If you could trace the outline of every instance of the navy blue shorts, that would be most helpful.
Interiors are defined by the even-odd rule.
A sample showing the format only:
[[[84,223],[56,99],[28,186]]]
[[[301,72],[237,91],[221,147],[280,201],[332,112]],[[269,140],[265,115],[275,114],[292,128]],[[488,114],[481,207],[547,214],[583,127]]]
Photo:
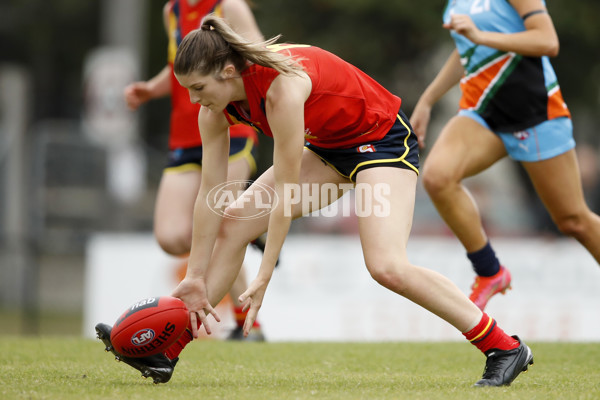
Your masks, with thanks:
[[[187,148],[178,148],[170,151],[168,155],[168,161],[164,172],[181,172],[191,170],[201,170],[202,162],[202,146]],[[241,137],[230,138],[229,162],[233,162],[241,158],[246,159],[251,167],[252,173],[256,173],[256,157],[257,147],[251,138]]]
[[[418,175],[419,159],[418,141],[407,118],[402,111],[399,111],[395,124],[381,140],[361,144],[354,147],[343,149],[331,149],[318,147],[308,143],[305,147],[312,152],[341,175],[355,182],[357,173],[362,170],[377,167],[394,167],[413,170]]]

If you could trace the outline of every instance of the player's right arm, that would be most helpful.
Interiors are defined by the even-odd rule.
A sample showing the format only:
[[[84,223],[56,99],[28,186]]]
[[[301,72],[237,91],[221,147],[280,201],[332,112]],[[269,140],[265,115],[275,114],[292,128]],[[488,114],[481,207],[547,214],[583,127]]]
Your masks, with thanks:
[[[450,22],[444,25],[446,29],[451,29],[465,37],[475,44],[490,47],[505,52],[513,52],[530,57],[538,57],[545,56],[554,57],[558,55],[559,49],[559,40],[552,20],[542,0],[509,0],[511,5],[524,20],[525,31],[511,33],[483,31],[477,27],[469,15],[461,15],[457,14],[451,15]]]
[[[150,100],[170,95],[171,91],[171,82],[170,80],[171,68],[167,65],[156,75],[151,79],[147,81],[142,81],[134,82],[126,86],[124,90],[124,97],[128,108],[133,111],[138,109],[143,104]]]
[[[201,107],[198,118],[203,148],[201,185],[194,205],[192,243],[186,276],[171,295],[182,299],[190,311],[190,320],[194,337],[198,337],[197,319],[199,319],[207,333],[212,333],[206,317],[210,314],[220,322],[218,315],[208,300],[205,282],[205,278],[222,219],[221,214],[214,211],[226,206],[215,204],[215,196],[209,196],[211,190],[226,181],[228,168],[229,140],[228,128],[229,124],[223,113],[213,112],[205,107]]]
[[[435,78],[428,86],[420,97],[411,115],[410,122],[417,136],[420,147],[424,147],[425,143],[426,133],[430,118],[431,110],[434,105],[453,87],[459,83],[464,73],[464,70],[461,64],[459,55],[456,48],[451,54]]]

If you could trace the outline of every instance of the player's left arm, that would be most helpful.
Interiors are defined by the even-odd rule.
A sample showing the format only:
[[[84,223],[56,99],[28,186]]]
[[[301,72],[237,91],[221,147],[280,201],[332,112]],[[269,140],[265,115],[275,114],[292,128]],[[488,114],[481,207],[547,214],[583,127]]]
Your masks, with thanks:
[[[524,20],[525,31],[510,34],[484,31],[479,30],[468,15],[452,15],[450,23],[445,25],[445,27],[465,36],[474,43],[498,49],[499,51],[514,52],[526,56],[536,57],[545,56],[553,57],[558,55],[559,49],[559,40],[552,20],[545,6],[541,0],[509,0],[513,7]]]
[[[299,184],[301,161],[304,145],[304,105],[310,94],[312,85],[309,77],[304,73],[299,76],[291,76],[279,75],[273,82],[267,93],[266,106],[266,113],[269,125],[273,133],[274,145],[273,162],[275,182],[275,190],[280,199],[284,199],[284,185],[289,184]],[[274,266],[291,222],[291,213],[286,211],[284,201],[279,201],[270,216],[268,231],[269,235],[263,258],[267,263]],[[265,277],[269,276],[268,270],[266,272]]]
[[[285,198],[285,185],[299,183],[302,156],[304,145],[304,104],[310,94],[312,87],[310,79],[304,72],[299,75],[290,76],[280,75],[274,79],[267,93],[266,104],[266,114],[274,139],[273,167],[275,182],[275,191],[279,200],[274,206],[269,216],[268,231],[268,237],[257,277],[251,282],[247,290],[240,297],[240,302],[249,309],[244,326],[244,334],[248,334],[261,306],[264,295],[291,224],[292,218],[291,208]]]

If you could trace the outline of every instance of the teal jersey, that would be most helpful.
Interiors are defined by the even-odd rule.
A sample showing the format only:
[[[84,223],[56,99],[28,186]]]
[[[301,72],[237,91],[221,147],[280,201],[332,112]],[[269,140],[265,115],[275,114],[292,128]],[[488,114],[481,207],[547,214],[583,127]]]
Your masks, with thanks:
[[[460,109],[473,111],[480,115],[494,131],[516,131],[536,125],[546,120],[565,116],[570,117],[569,111],[563,99],[554,69],[547,56],[537,57],[527,57],[511,52],[503,52],[493,48],[475,44],[463,36],[451,30],[452,36],[466,73],[461,82],[462,97],[459,105]],[[525,31],[524,21],[508,0],[449,0],[444,13],[444,22],[449,22],[452,14],[460,14],[469,15],[479,30],[509,34]]]

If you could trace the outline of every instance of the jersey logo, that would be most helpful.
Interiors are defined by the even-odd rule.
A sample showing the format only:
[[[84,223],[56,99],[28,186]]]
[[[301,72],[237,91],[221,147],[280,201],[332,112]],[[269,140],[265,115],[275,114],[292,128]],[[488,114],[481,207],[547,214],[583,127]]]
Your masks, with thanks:
[[[362,145],[358,147],[357,148],[357,152],[361,153],[376,152],[376,150],[374,146],[370,144],[366,144],[368,145]]]
[[[313,135],[310,129],[311,128],[306,128],[304,132],[304,137],[306,140],[315,139],[318,137]]]

